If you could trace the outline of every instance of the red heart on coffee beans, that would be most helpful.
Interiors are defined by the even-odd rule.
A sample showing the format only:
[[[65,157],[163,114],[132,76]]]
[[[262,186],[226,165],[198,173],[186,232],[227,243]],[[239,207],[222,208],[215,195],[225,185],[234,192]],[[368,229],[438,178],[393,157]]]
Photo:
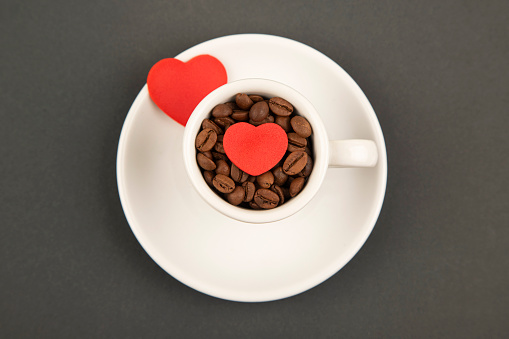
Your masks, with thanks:
[[[199,55],[186,62],[181,61],[173,58],[168,58],[161,60],[154,65],[149,72],[147,80],[147,84],[150,97],[158,107],[170,117],[182,125],[185,126],[191,114],[200,101],[211,92],[217,88],[227,83],[227,74],[224,66],[219,60],[209,55]]]
[[[223,140],[223,147],[228,158],[241,170],[253,176],[259,175],[273,168],[282,158],[287,150],[288,142],[287,134],[280,126],[274,123],[266,123],[256,127],[248,123],[242,122],[231,125],[226,131]]]

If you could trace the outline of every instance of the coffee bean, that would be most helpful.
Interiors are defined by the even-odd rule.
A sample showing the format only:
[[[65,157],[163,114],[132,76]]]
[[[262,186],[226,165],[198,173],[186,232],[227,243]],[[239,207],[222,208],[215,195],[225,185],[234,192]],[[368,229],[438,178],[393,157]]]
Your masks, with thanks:
[[[249,113],[248,111],[240,110],[236,110],[232,112],[231,118],[237,121],[245,121],[249,120]]]
[[[287,182],[286,181],[286,185],[288,188],[291,184],[291,183],[295,178],[296,177],[289,176]]]
[[[200,152],[208,158],[212,160],[214,160],[213,156],[211,151],[208,151],[204,152]]]
[[[200,132],[197,136],[195,141],[195,145],[198,150],[202,152],[208,151],[212,149],[212,148],[215,144],[217,140],[217,134],[211,129],[205,129]]]
[[[276,116],[275,119],[275,123],[282,127],[285,132],[291,132],[292,129],[291,124],[291,118],[287,116],[286,117],[280,116]]]
[[[309,145],[305,147],[304,151],[310,156],[312,156],[311,149],[309,147]]]
[[[216,168],[215,170],[216,174],[222,174],[226,176],[229,176],[230,174],[230,167],[226,161],[224,160],[218,160],[214,163],[216,164]]]
[[[226,117],[230,116],[233,112],[232,108],[229,106],[225,104],[218,104],[212,111],[212,116],[216,118],[225,117]]]
[[[235,185],[234,181],[230,178],[222,174],[217,174],[213,179],[213,185],[219,192],[224,193],[230,193],[235,189]]]
[[[265,119],[259,122],[251,120],[249,120],[249,123],[255,126],[259,126],[266,123],[273,123],[274,121],[274,116],[273,116],[269,114]]]
[[[261,96],[257,95],[248,95],[251,100],[255,103],[262,101],[266,100]]]
[[[216,174],[214,172],[210,171],[204,171],[203,174],[204,178],[206,182],[209,186],[212,186],[212,181],[214,177]]]
[[[306,138],[303,137],[296,133],[292,132],[290,133],[288,133],[288,144],[290,144],[298,148],[302,148],[303,149],[307,146],[307,142]]]
[[[207,157],[202,153],[198,153],[197,156],[197,162],[199,166],[205,170],[211,171],[216,169],[216,165],[213,160],[212,160]]]
[[[263,188],[270,188],[270,187],[274,182],[274,176],[272,172],[270,171],[268,171],[256,177],[256,180],[259,186]]]
[[[250,201],[249,203],[249,207],[252,209],[256,210],[260,210],[261,209],[254,201]]]
[[[236,95],[235,100],[236,104],[242,109],[245,110],[249,110],[253,104],[253,102],[249,97],[248,95],[243,93],[240,93]]]
[[[252,176],[250,174],[247,180],[248,181],[254,183],[255,183],[256,179],[256,176]]]
[[[233,110],[237,110],[239,109],[238,105],[234,102],[225,102],[227,103],[223,103],[232,109]]]
[[[303,177],[298,177],[293,180],[289,188],[289,192],[291,197],[295,197],[298,193],[300,193],[303,187],[305,182],[305,178]]]
[[[249,175],[243,171],[239,169],[236,165],[232,163],[231,168],[231,176],[234,181],[239,183],[243,183],[244,182],[248,179]]]
[[[285,200],[288,201],[291,197],[289,191],[290,190],[286,187],[281,187],[281,189],[282,189]]]
[[[279,116],[288,116],[292,114],[293,112],[293,107],[289,102],[282,98],[278,97],[274,97],[269,100],[269,107],[271,111],[275,114]]]
[[[214,150],[219,153],[223,153],[223,154],[225,153],[224,149],[223,144],[222,142],[217,142],[214,146]]]
[[[263,121],[268,115],[269,113],[269,108],[266,102],[263,101],[253,104],[249,111],[249,117],[252,121],[259,122]]]
[[[293,133],[288,133],[288,143],[287,150],[290,152],[300,151],[304,151],[305,148],[307,144],[307,139],[304,138],[300,136],[296,133],[292,132]]]
[[[304,151],[304,148],[298,147],[292,144],[288,144],[287,151],[290,153],[298,151]]]
[[[229,161],[228,156],[227,158],[226,154],[221,153],[213,151],[212,153],[211,151],[214,160],[222,160]]]
[[[274,176],[274,184],[278,185],[279,186],[283,186],[286,182],[288,178],[288,175],[285,173],[284,172],[281,166],[277,166],[272,172]]]
[[[254,183],[246,181],[242,185],[243,190],[244,188],[244,202],[250,202],[253,198],[256,190],[255,185]]]
[[[245,193],[244,188],[241,186],[237,186],[232,192],[227,194],[227,199],[229,203],[235,206],[236,206],[242,203],[244,199]]]
[[[274,208],[278,205],[279,201],[279,196],[274,192],[268,189],[264,188],[261,188],[256,191],[254,196],[254,200],[257,205],[263,209],[269,209]]]
[[[311,156],[308,156],[307,158],[307,162],[304,168],[299,174],[299,176],[306,177],[307,177],[311,174],[313,166],[313,161]]]
[[[222,128],[226,131],[227,128],[235,123],[235,121],[230,117],[221,117],[219,118],[215,118],[214,121],[216,124],[217,125]]]
[[[211,120],[209,119],[204,119],[202,123],[202,129],[211,129],[215,131],[217,135],[219,135],[223,134],[223,130],[216,124]]]
[[[284,193],[281,187],[277,185],[272,185],[270,188],[272,191],[276,193],[279,197],[279,205],[283,204],[285,200]]]
[[[291,125],[294,131],[299,135],[304,138],[305,138],[309,137],[312,133],[311,125],[309,123],[304,117],[298,116],[296,116],[291,119]]]
[[[303,151],[297,151],[290,153],[284,162],[283,167],[282,167],[285,174],[289,175],[293,175],[297,174],[303,170],[307,162],[307,160],[308,154]]]

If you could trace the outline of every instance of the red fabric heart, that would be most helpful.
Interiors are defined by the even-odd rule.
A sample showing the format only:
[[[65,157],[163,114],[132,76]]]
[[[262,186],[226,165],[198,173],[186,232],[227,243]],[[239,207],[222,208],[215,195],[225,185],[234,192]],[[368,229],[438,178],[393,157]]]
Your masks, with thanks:
[[[256,127],[248,123],[240,122],[233,125],[226,130],[223,140],[223,147],[227,156],[238,168],[247,173],[254,176],[260,175],[274,167],[282,158],[287,150],[288,140],[286,133],[280,126],[274,123],[266,123]]]
[[[209,55],[199,55],[184,63],[182,61],[172,58],[168,58],[161,60],[154,65],[149,72],[147,80],[147,84],[150,97],[160,109],[173,119],[182,125],[185,126],[190,116],[194,109],[203,98],[215,89],[227,83],[227,73],[222,63],[217,59]]]

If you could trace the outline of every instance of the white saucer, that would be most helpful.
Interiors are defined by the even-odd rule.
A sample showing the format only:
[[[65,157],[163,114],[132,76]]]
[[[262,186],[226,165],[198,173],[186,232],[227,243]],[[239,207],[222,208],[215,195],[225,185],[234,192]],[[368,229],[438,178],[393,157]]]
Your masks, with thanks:
[[[329,169],[323,185],[314,199],[300,212],[282,221],[266,224],[247,224],[229,219],[213,209],[195,192],[185,173],[181,145],[184,128],[165,115],[150,99],[145,85],[131,107],[124,124],[119,143],[117,159],[117,179],[120,197],[126,217],[133,232],[142,246],[158,265],[175,278],[194,289],[215,297],[237,301],[270,301],[295,295],[319,284],[340,270],[359,250],[371,232],[380,212],[385,192],[387,173],[386,151],[382,132],[373,109],[360,89],[342,68],[321,53],[303,44],[284,38],[266,35],[248,34],[223,37],[202,43],[187,50],[176,57],[184,62],[199,54],[211,54],[224,64],[230,81],[246,78],[268,78],[287,84],[300,92],[312,102],[322,117],[330,139],[372,139],[378,144],[379,162],[375,168],[363,169]]]

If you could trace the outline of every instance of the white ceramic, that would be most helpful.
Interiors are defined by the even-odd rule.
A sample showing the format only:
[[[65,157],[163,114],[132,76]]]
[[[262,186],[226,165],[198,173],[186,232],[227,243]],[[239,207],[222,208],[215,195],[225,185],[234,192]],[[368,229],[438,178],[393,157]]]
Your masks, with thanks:
[[[194,110],[186,125],[183,140],[183,158],[187,173],[194,187],[204,200],[217,210],[225,215],[240,221],[254,223],[273,222],[286,218],[300,210],[315,196],[323,182],[328,167],[372,167],[376,165],[378,157],[376,144],[371,140],[335,140],[329,142],[326,130],[318,113],[310,102],[300,93],[284,84],[272,80],[262,79],[243,79],[228,83],[215,90],[205,97]],[[196,160],[195,138],[199,131],[203,120],[210,117],[210,113],[217,104],[232,101],[237,93],[258,94],[267,97],[281,97],[293,104],[295,114],[305,117],[311,125],[313,130],[312,139],[314,162],[313,170],[304,188],[301,193],[284,204],[273,209],[267,210],[251,210],[231,205],[212,191],[203,178]]]
[[[261,224],[249,224],[237,221],[223,215],[202,200],[188,179],[182,157],[182,143],[184,128],[169,118],[150,100],[146,86],[140,92],[128,113],[120,136],[117,159],[117,180],[120,199],[129,225],[143,248],[160,267],[184,284],[209,295],[229,300],[255,302],[275,300],[295,295],[319,284],[336,273],[355,255],[365,242],[375,225],[384,198],[387,174],[386,152],[382,132],[374,112],[366,97],[347,73],[333,61],[313,48],[289,39],[267,35],[249,34],[223,37],[198,44],[175,57],[186,62],[199,54],[211,54],[223,63],[228,73],[229,82],[247,78],[260,78],[271,79],[288,85],[304,95],[320,114],[330,140],[358,138],[372,140],[377,144],[379,159],[374,168],[328,170],[322,185],[313,200],[297,213],[281,221]]]

